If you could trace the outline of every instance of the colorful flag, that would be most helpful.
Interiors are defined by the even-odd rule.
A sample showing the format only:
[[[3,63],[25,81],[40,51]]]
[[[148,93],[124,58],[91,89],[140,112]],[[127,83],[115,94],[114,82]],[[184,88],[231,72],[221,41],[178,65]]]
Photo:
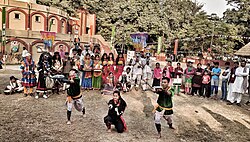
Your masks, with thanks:
[[[115,34],[116,30],[115,32],[116,27],[114,26],[113,25],[112,30],[111,41],[111,45],[110,49],[112,50],[114,46]]]
[[[178,45],[178,39],[176,39],[175,42],[174,50],[174,54],[177,55]]]
[[[159,37],[158,39],[158,43],[157,54],[160,54],[161,53],[162,43],[162,37]]]

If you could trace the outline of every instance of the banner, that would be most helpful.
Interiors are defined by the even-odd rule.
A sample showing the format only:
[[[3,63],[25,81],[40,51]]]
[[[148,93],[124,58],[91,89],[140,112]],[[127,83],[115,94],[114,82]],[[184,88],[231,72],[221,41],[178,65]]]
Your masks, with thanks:
[[[115,38],[115,34],[116,30],[115,32],[116,28],[117,27],[113,26],[112,29],[111,41],[111,45],[110,49],[112,50],[114,46]]]
[[[41,35],[45,45],[45,48],[50,47],[52,47],[55,39],[56,38],[56,34],[57,33],[53,32],[40,31]]]
[[[178,39],[176,39],[175,42],[174,50],[174,54],[177,55],[178,45]]]
[[[130,35],[133,43],[134,43],[134,47],[138,50],[136,51],[139,51],[143,48],[147,47],[147,45],[148,33],[134,33],[136,34],[132,34]]]
[[[158,39],[158,43],[157,54],[160,54],[161,53],[162,43],[162,37],[159,37]]]

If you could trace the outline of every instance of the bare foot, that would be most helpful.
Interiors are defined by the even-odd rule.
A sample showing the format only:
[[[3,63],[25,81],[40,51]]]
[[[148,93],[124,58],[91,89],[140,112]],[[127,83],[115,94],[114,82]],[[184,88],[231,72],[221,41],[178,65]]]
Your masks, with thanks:
[[[67,125],[71,125],[71,121],[67,121]]]
[[[86,114],[83,114],[83,118],[86,118]]]
[[[158,139],[162,138],[161,137],[161,133],[158,133],[157,136]]]
[[[108,129],[107,132],[111,133],[111,129]]]

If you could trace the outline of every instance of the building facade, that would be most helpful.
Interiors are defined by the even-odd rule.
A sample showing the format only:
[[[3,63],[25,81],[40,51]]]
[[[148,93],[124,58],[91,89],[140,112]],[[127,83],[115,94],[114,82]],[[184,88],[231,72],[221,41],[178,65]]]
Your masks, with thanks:
[[[71,17],[65,12],[59,9],[42,5],[37,4],[35,0],[0,0],[0,30],[3,30],[2,24],[3,16],[5,16],[6,21],[5,25],[6,37],[6,42],[5,46],[1,44],[1,52],[8,55],[12,53],[12,47],[16,45],[19,47],[17,52],[14,54],[20,54],[22,51],[22,47],[26,47],[36,60],[39,58],[39,54],[37,50],[37,46],[44,46],[42,38],[40,32],[45,31],[55,32],[56,36],[55,40],[51,49],[48,49],[53,52],[57,50],[60,45],[64,45],[66,51],[69,51],[73,44],[74,38],[80,38],[82,48],[83,44],[91,42],[94,43],[98,43],[104,48],[108,49],[108,45],[103,38],[99,35],[95,35],[96,31],[96,14],[91,14],[86,10],[77,10],[77,17]],[[5,15],[2,16],[2,13],[5,6]]]

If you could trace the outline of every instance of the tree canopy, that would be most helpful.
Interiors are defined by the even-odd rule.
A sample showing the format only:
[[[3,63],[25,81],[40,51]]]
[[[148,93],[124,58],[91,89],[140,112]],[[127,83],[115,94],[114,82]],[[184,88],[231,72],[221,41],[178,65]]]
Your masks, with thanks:
[[[208,50],[211,46],[214,52],[223,53],[232,53],[233,49],[237,49],[248,42],[249,42],[249,39],[244,39],[239,36],[250,36],[250,14],[249,16],[250,8],[250,4],[249,0],[227,0],[228,4],[233,6],[233,8],[227,10],[222,18],[215,15],[207,15],[207,13],[202,10],[203,5],[197,2],[190,0],[113,0],[54,0],[38,0],[38,3],[48,5],[56,6],[66,11],[71,15],[75,15],[75,9],[86,8],[89,12],[97,14],[97,33],[102,35],[106,40],[110,41],[113,26],[116,27],[115,43],[118,44],[131,43],[130,34],[137,32],[147,32],[150,38],[148,42],[157,43],[158,37],[162,36],[164,39],[166,47],[172,45],[175,39],[179,39],[181,50],[204,51]]]

